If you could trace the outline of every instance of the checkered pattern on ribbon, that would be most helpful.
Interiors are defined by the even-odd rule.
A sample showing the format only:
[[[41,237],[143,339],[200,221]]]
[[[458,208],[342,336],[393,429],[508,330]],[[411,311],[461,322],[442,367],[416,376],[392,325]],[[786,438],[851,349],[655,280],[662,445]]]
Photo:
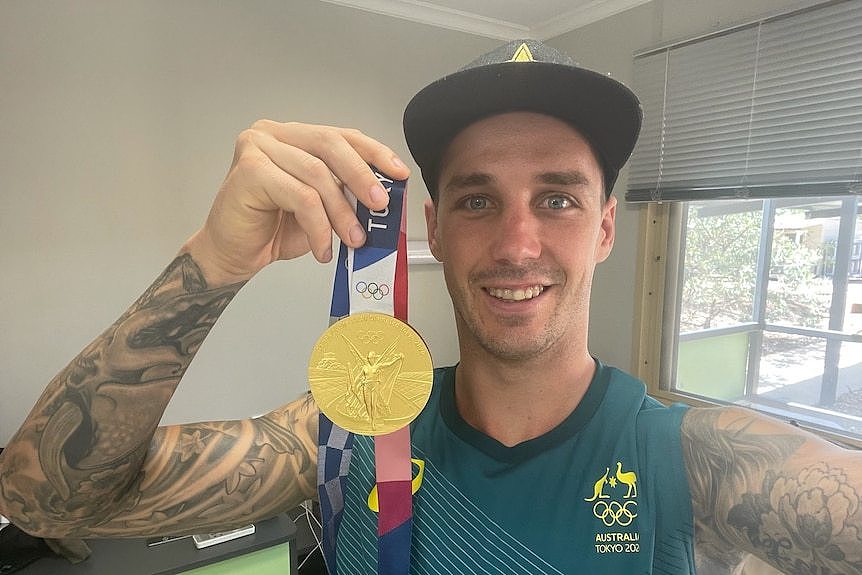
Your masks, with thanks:
[[[349,466],[352,453],[353,435],[335,424],[322,413],[319,417],[318,458],[318,491],[322,520],[322,537],[324,558],[330,575],[337,575],[336,555],[335,551],[336,535],[342,518]]]

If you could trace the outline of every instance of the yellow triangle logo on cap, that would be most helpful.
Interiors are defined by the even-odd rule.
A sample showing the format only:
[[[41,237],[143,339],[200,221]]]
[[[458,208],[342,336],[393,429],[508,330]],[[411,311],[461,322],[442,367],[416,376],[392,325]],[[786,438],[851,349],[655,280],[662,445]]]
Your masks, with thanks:
[[[517,49],[514,54],[510,61],[515,62],[531,62],[535,61],[531,52],[529,48],[526,43],[522,43]]]

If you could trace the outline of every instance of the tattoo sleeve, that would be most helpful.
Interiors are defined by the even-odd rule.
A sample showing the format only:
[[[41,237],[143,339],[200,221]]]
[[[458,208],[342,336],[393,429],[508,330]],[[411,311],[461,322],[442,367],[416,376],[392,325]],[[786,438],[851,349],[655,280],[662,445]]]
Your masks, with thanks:
[[[836,447],[806,432],[739,408],[691,409],[683,422],[682,435],[699,543],[706,541],[711,551],[709,561],[715,562],[741,551],[751,552],[787,574],[823,575],[862,574],[862,454]]]
[[[156,428],[174,390],[210,329],[244,283],[211,288],[190,254],[178,256],[136,302],[125,313],[52,380],[22,426],[0,456],[0,511],[23,529],[46,537],[130,536],[152,533],[197,532],[275,512],[285,505],[301,501],[309,490],[308,476],[314,473],[312,425],[316,424],[314,403],[308,398],[254,420],[198,424]]]

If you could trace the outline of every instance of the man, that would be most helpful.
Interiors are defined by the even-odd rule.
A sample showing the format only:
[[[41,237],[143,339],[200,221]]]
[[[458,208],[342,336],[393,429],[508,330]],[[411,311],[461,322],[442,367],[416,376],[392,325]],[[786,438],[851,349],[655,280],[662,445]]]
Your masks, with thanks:
[[[425,204],[429,245],[442,266],[455,311],[461,357],[458,367],[437,370],[431,400],[412,426],[413,456],[424,461],[424,482],[414,497],[415,518],[411,557],[414,572],[561,573],[694,573],[693,522],[711,557],[726,557],[728,552],[752,552],[791,573],[862,573],[862,457],[797,429],[739,408],[704,409],[666,408],[646,397],[642,383],[593,359],[587,348],[589,297],[594,266],[608,257],[614,241],[616,200],[609,192],[632,149],[641,123],[637,98],[617,82],[577,67],[550,47],[530,41],[508,44],[419,92],[404,113],[407,139],[433,199]],[[408,170],[389,148],[355,130],[261,121],[238,137],[233,163],[206,222],[152,286],[50,384],[0,459],[0,511],[25,530],[46,537],[126,536],[214,531],[270,516],[315,496],[317,408],[308,396],[256,419],[156,427],[169,398],[209,329],[244,283],[267,264],[311,251],[321,263],[331,260],[331,231],[352,247],[362,246],[366,235],[342,192],[343,183],[370,209],[383,210],[389,199],[367,164],[395,178],[407,178]],[[373,451],[367,438],[356,437],[337,548],[340,573],[374,572],[376,517],[365,502],[373,482]]]

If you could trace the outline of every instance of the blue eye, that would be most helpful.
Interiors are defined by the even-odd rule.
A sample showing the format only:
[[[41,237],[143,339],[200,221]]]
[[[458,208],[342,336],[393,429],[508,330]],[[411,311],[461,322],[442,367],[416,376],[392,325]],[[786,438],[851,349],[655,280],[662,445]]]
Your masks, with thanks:
[[[487,198],[481,197],[472,197],[467,199],[466,203],[466,207],[471,210],[480,210],[484,209],[488,206],[488,202]]]
[[[571,207],[573,203],[569,197],[563,196],[550,196],[544,200],[545,206],[553,210],[559,210]]]

